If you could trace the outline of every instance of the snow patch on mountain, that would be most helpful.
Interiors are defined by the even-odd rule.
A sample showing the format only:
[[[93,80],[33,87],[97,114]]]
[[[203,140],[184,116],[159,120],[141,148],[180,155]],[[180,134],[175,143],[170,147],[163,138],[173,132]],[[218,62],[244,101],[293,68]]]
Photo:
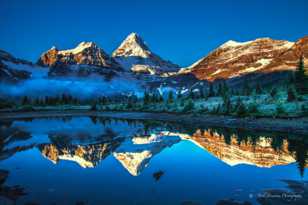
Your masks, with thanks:
[[[183,74],[191,72],[192,67],[193,68],[206,58],[207,57],[202,57],[202,58],[198,60],[194,63],[187,67],[181,68],[178,72],[179,74]]]
[[[269,64],[272,60],[273,59],[260,59],[255,63],[259,63],[262,65],[260,66],[258,67],[263,67]]]
[[[221,48],[234,47],[246,45],[252,42],[253,41],[239,42],[231,40],[230,40],[226,42],[222,45],[219,47]]]
[[[93,42],[81,42],[78,46],[72,49],[64,50],[59,51],[59,53],[65,55],[70,53],[75,54],[81,53],[82,51],[95,45]],[[53,47],[54,49],[56,48],[54,47]]]
[[[256,60],[256,64],[261,64],[255,67],[249,67],[245,69],[238,71],[240,72],[233,73],[230,77],[230,78],[233,77],[237,77],[243,74],[255,72],[263,68],[271,63],[272,59],[259,59],[257,62]]]
[[[288,41],[284,44],[282,44],[282,47],[289,49],[296,43]]]
[[[219,69],[217,70],[213,73],[210,75],[215,75],[223,71],[222,69]]]

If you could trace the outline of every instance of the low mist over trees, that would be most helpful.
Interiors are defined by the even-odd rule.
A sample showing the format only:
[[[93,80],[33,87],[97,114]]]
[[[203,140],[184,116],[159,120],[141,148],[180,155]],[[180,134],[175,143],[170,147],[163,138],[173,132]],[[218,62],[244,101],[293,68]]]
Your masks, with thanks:
[[[308,79],[305,69],[303,57],[300,57],[298,67],[290,79],[278,84],[266,85],[254,82],[251,83],[247,80],[243,82],[241,86],[230,86],[230,82],[223,80],[195,86],[189,89],[184,88],[179,90],[171,89],[163,93],[155,89],[151,90],[146,90],[143,95],[138,97],[134,94],[126,95],[102,96],[94,98],[81,99],[70,95],[66,93],[58,96],[44,96],[37,98],[32,98],[28,96],[23,96],[16,101],[3,98],[0,104],[0,108],[22,109],[37,110],[53,107],[53,109],[73,109],[73,107],[86,106],[91,110],[100,111],[108,110],[109,111],[137,111],[160,112],[189,113],[202,113],[220,115],[232,115],[240,117],[257,117],[261,116],[272,117],[287,117],[306,116],[308,113]]]

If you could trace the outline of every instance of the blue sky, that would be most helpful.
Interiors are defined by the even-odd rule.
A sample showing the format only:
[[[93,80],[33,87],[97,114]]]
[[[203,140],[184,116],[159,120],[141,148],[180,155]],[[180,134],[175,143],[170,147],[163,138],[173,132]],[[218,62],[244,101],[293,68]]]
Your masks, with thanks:
[[[283,39],[294,41],[308,34],[308,1],[304,0],[226,0],[222,1],[182,0],[108,0],[89,0],[85,1],[77,0],[24,0],[0,0],[0,48],[5,50],[20,58],[36,61],[41,53],[54,45],[61,49],[71,48],[82,41],[94,41],[110,54],[130,32],[138,32],[153,51],[159,55],[183,66],[189,65],[229,39],[240,41],[245,41],[261,37],[269,37],[277,39]]]

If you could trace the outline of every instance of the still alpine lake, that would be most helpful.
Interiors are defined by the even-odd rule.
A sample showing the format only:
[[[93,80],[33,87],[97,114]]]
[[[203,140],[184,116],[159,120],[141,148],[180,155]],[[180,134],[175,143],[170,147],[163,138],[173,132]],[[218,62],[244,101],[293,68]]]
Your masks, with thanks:
[[[154,121],[126,120],[90,117],[78,117],[32,118],[0,121],[0,204],[98,204],[105,205],[144,204],[148,205],[157,204],[169,205],[228,204],[307,204],[307,172],[306,167],[308,144],[308,137],[283,133],[260,132],[212,127],[204,125],[187,125]]]

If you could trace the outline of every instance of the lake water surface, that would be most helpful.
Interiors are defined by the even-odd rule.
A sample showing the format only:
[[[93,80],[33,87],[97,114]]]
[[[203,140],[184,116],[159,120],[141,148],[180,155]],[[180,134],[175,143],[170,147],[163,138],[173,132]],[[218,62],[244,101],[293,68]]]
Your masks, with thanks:
[[[307,200],[307,176],[305,168],[307,159],[308,137],[282,133],[252,132],[242,130],[207,127],[206,125],[184,125],[154,121],[120,120],[104,118],[84,117],[67,117],[65,118],[44,118],[9,120],[0,121],[0,204],[104,204],[108,205],[137,204],[158,204],[169,205],[207,204],[273,204],[305,204]]]

